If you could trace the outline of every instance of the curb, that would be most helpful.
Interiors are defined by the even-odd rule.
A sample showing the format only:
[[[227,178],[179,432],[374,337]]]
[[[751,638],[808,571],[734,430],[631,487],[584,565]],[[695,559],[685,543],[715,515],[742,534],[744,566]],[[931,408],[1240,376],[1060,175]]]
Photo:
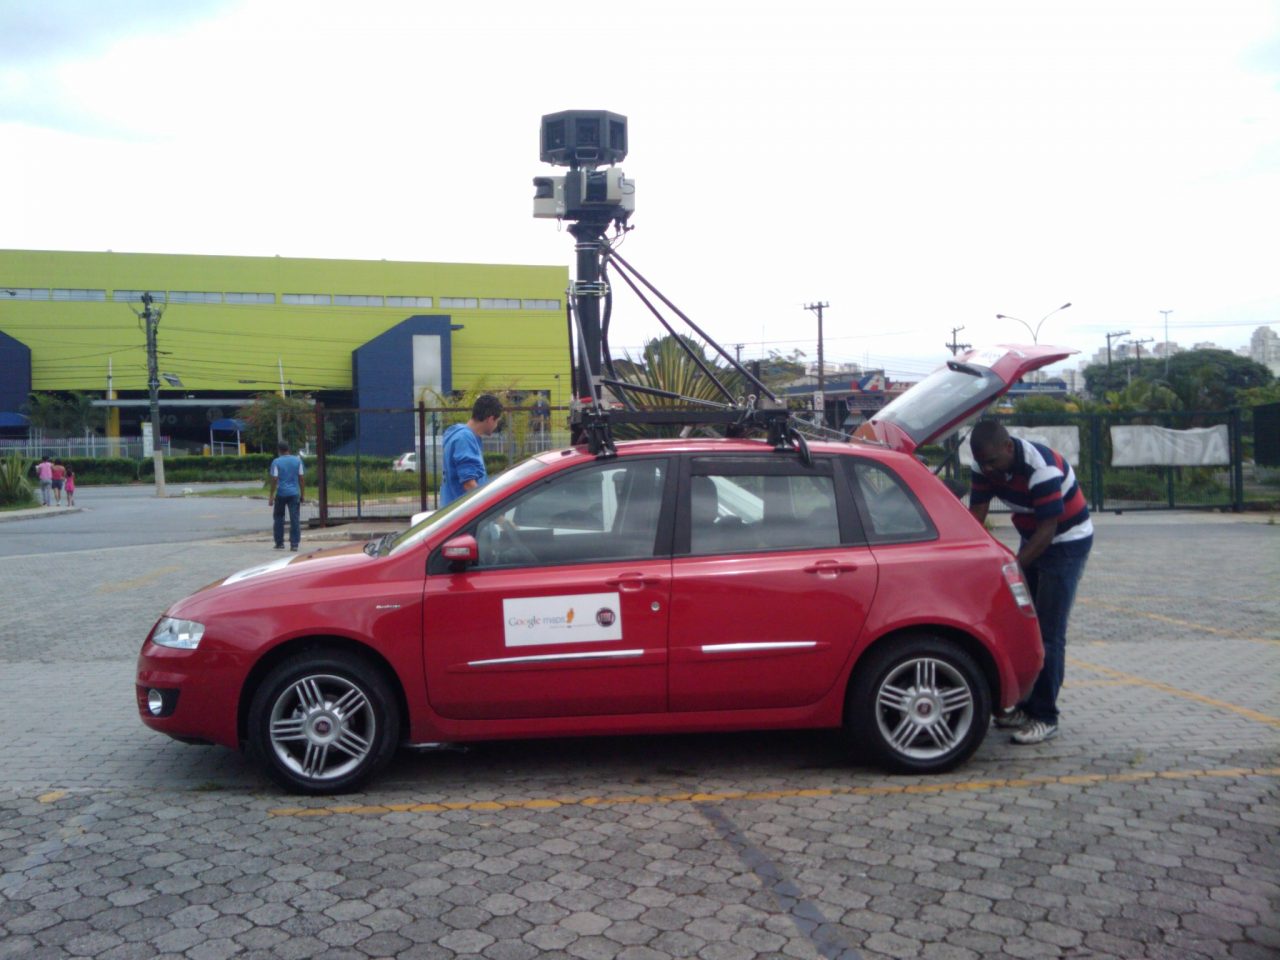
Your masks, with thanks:
[[[0,512],[0,523],[33,518],[59,516],[75,513],[82,512],[84,508],[79,506],[71,507],[46,507]]]

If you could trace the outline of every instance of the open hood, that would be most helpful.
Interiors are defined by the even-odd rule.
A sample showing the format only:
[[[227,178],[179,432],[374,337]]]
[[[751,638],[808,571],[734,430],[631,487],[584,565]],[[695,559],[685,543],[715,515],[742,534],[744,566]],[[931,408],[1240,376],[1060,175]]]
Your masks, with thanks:
[[[1006,392],[1026,374],[1041,367],[1063,360],[1080,351],[1048,345],[999,345],[961,353],[904,393],[857,429],[855,437],[882,443],[892,448],[908,453],[945,435]]]

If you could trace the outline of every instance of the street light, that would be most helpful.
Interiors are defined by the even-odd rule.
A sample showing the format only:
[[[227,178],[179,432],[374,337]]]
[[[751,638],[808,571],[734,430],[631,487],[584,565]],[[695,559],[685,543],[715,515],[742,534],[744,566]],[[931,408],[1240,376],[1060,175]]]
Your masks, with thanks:
[[[996,319],[1009,319],[1014,320],[1022,324],[1031,333],[1034,343],[1038,344],[1038,334],[1041,327],[1048,318],[1056,313],[1071,307],[1071,302],[1067,302],[1046,314],[1039,320],[1034,329],[1026,322],[1015,316],[996,313]]]

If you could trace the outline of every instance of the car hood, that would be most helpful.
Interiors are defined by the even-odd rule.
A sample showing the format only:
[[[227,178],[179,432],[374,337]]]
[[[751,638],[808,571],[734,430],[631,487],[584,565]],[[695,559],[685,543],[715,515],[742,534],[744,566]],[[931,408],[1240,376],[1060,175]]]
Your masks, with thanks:
[[[303,554],[293,554],[281,557],[268,562],[243,569],[210,584],[203,589],[230,587],[249,581],[260,584],[263,578],[281,579],[298,575],[341,570],[368,560],[370,555],[364,553],[364,543],[352,543]]]
[[[1000,345],[960,353],[886,406],[857,429],[854,437],[881,443],[900,451],[908,453],[943,436],[1001,396],[1029,372],[1064,359],[1079,352],[1073,349],[1046,345]]]

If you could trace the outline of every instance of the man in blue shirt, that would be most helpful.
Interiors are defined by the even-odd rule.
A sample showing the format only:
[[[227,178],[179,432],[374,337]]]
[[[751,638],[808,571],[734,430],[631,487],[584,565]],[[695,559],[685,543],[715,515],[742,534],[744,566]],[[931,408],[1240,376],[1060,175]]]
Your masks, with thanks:
[[[278,445],[279,456],[273,460],[270,466],[270,484],[269,503],[273,508],[273,532],[275,549],[283,549],[283,529],[284,511],[288,509],[290,521],[290,550],[297,552],[300,540],[299,508],[305,492],[304,465],[300,457],[290,454],[288,442],[281,441]]]
[[[454,424],[443,433],[443,481],[439,501],[441,507],[457,499],[467,492],[483,484],[487,481],[481,438],[491,436],[498,428],[503,412],[501,402],[493,394],[482,394],[474,402],[470,420],[464,424]]]

